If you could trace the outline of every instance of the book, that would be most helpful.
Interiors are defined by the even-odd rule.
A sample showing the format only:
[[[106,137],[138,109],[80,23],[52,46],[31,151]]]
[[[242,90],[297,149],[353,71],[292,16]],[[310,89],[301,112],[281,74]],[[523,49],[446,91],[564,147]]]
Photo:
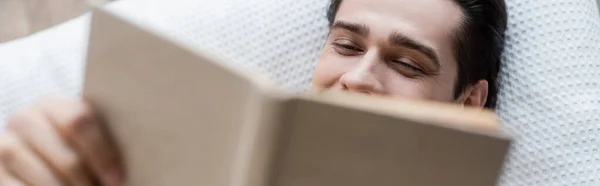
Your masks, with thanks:
[[[126,186],[200,185],[215,186],[359,186],[367,185],[472,186],[495,185],[511,142],[510,137],[501,132],[497,116],[489,110],[464,108],[447,104],[416,101],[395,101],[382,98],[342,92],[321,92],[291,93],[281,89],[266,76],[228,64],[224,58],[193,48],[164,36],[144,25],[127,19],[109,10],[95,9],[92,18],[83,95],[103,117],[123,154],[127,177]]]

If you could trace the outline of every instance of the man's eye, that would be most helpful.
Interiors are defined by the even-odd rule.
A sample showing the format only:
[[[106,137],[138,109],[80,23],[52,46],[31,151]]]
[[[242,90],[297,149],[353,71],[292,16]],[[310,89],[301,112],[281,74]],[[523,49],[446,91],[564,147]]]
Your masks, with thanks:
[[[401,58],[403,59],[393,60],[392,62],[401,68],[403,68],[411,71],[423,75],[421,74],[426,74],[426,72],[420,68],[413,65],[411,65],[411,63],[415,63],[411,60],[407,58]],[[408,61],[410,62],[407,62]]]
[[[338,42],[334,42],[333,45],[336,52],[342,55],[347,56],[353,56],[358,55],[363,52],[365,51],[359,47],[351,42],[352,41],[340,41]]]
[[[340,44],[336,43],[337,46],[345,49],[350,50],[362,52],[363,51],[359,48],[351,45],[345,44]]]

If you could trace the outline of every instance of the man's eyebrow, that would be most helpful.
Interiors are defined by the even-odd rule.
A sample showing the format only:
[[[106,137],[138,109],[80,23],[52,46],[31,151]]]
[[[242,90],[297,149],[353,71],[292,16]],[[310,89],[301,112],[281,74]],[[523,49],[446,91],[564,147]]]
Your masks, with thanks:
[[[412,49],[416,50],[422,53],[432,60],[435,64],[437,69],[441,66],[440,65],[438,54],[430,47],[417,41],[406,36],[398,32],[392,34],[389,39],[392,44],[402,46]]]
[[[363,24],[352,23],[343,21],[337,21],[332,25],[331,29],[342,29],[347,30],[351,32],[353,32],[361,36],[365,37],[369,35],[369,27]]]

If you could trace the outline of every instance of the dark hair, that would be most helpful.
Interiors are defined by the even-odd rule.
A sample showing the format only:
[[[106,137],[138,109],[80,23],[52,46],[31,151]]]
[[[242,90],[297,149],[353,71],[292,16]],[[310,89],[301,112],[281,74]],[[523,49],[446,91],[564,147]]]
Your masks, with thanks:
[[[454,0],[461,8],[465,16],[454,37],[455,57],[458,64],[458,75],[457,82],[455,86],[454,97],[457,98],[469,85],[473,85],[483,78],[489,82],[489,91],[485,107],[493,109],[496,105],[498,89],[498,84],[497,80],[501,61],[501,55],[504,45],[504,34],[507,24],[506,7],[503,0]],[[327,16],[330,26],[332,25],[342,0],[331,0],[327,12]]]

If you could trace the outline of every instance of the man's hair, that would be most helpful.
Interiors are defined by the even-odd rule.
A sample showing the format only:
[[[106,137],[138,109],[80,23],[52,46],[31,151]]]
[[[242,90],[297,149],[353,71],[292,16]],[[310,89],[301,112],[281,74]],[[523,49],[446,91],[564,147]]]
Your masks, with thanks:
[[[498,76],[501,60],[501,55],[504,45],[504,34],[507,24],[506,7],[503,0],[454,0],[455,3],[461,7],[464,17],[459,27],[454,35],[454,52],[455,58],[458,64],[458,76],[454,92],[455,99],[470,86],[483,79],[487,80],[489,84],[489,91],[485,107],[493,109],[496,105],[498,89]],[[334,22],[338,10],[342,0],[331,0],[327,13],[327,18],[331,27]]]

